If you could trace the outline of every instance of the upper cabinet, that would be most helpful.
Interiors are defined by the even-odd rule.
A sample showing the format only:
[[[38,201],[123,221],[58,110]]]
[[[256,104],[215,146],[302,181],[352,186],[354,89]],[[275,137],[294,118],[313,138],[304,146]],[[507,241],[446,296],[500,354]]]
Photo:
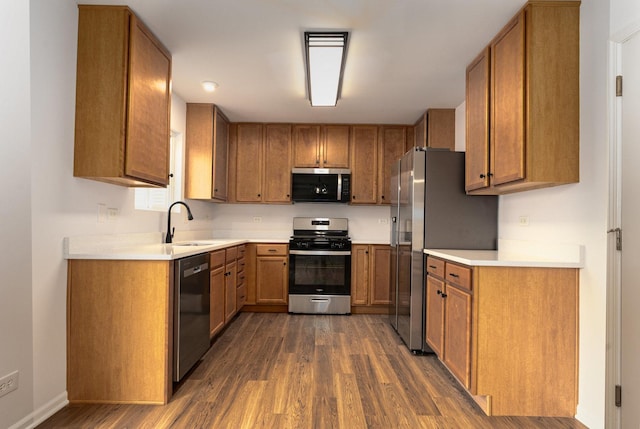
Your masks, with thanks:
[[[227,192],[229,129],[229,121],[219,109],[218,107],[212,104],[202,104],[188,103],[186,117],[185,173],[185,197],[191,199],[200,199],[218,201],[227,201]]]
[[[351,140],[351,204],[376,204],[378,192],[377,190],[378,170],[378,127],[374,125],[356,125],[352,127]]]
[[[427,110],[418,120],[414,126],[414,130],[415,146],[419,147],[442,148],[451,150],[455,150],[455,109],[447,108],[433,108]]]
[[[295,124],[293,128],[294,160],[293,167],[330,168],[349,168],[349,145],[350,127],[346,125],[311,125]]]
[[[467,68],[466,116],[466,191],[473,194],[499,194],[579,182],[579,2],[558,2],[530,1],[505,27],[494,39],[487,50],[483,51]]]
[[[264,203],[290,203],[291,181],[292,137],[292,126],[288,124],[237,123],[232,125],[232,135],[230,151],[232,163],[230,174],[233,189],[231,193],[233,202]]]
[[[391,175],[392,164],[400,159],[406,151],[405,149],[407,138],[407,126],[381,126],[379,130],[378,157],[379,162],[378,177],[378,193],[377,202],[381,204],[390,204],[391,197],[390,193]]]
[[[74,176],[92,179],[125,186],[167,186],[169,177],[170,103],[171,54],[129,8],[122,6],[95,6],[79,5],[76,96],[75,144],[74,155]]]

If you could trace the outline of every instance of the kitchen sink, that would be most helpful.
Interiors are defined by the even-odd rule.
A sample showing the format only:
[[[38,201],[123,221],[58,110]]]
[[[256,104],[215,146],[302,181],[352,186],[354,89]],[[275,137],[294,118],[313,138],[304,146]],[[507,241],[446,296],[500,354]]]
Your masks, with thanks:
[[[226,241],[222,240],[196,240],[198,241],[182,242],[172,243],[173,246],[209,246],[222,244]]]

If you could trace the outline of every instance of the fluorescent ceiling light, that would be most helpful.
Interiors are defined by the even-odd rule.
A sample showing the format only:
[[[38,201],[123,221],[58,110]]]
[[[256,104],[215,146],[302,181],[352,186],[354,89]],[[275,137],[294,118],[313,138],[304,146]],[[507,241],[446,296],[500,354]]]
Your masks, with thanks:
[[[312,106],[335,106],[340,93],[348,35],[348,32],[305,32],[305,41],[307,76],[308,93]]]

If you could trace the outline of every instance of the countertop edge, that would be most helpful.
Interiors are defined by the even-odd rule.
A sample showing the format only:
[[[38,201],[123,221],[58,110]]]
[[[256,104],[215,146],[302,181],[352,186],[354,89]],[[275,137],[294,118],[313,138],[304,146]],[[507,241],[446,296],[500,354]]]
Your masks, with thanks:
[[[562,259],[554,260],[537,258],[533,256],[528,256],[508,254],[495,250],[475,250],[453,249],[424,249],[423,253],[466,265],[473,266],[514,267],[562,268],[584,268],[584,258],[580,257],[576,260]]]

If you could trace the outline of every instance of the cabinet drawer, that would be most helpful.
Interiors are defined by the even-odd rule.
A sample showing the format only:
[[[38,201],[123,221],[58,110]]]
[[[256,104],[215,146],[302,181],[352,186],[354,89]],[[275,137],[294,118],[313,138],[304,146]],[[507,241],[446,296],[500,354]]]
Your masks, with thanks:
[[[225,250],[218,250],[210,253],[210,269],[212,270],[221,266],[225,264]]]
[[[246,247],[245,245],[241,245],[236,247],[237,251],[237,258],[239,259],[244,258],[246,249]]]
[[[256,244],[256,251],[257,255],[262,256],[283,256],[287,255],[287,250],[288,244]]]
[[[246,263],[244,258],[240,258],[242,259],[238,259],[237,264],[237,269],[238,273],[243,272],[245,268]]]
[[[237,285],[238,287],[244,284],[245,282],[245,272],[243,271],[238,271],[237,274]]]
[[[471,291],[471,269],[467,267],[457,265],[450,263],[446,263],[446,281],[452,284],[463,288]]]
[[[445,272],[445,261],[429,256],[427,258],[427,271],[428,273],[441,278],[444,278]]]
[[[226,249],[226,263],[229,263],[235,261],[237,258],[237,247],[230,247]]]
[[[236,288],[236,309],[238,310],[243,307],[246,302],[246,287],[247,286],[243,285]]]

